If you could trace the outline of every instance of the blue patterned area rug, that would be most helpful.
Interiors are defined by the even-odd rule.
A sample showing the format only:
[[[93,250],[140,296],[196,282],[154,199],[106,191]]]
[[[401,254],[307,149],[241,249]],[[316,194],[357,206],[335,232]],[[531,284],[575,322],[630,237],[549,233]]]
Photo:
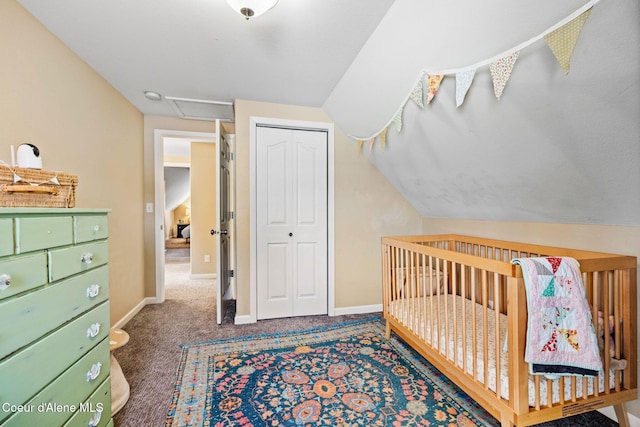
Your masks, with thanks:
[[[184,345],[173,398],[165,426],[301,426],[305,425],[344,426],[403,426],[408,425],[453,426],[498,425],[497,421],[479,407],[411,349],[393,337],[389,342],[384,338],[384,325],[378,317],[292,333],[282,333]]]
[[[421,426],[499,426],[499,422],[466,395],[437,370],[400,340],[393,337],[388,341],[384,337],[384,324],[379,317],[302,331],[253,336],[184,345],[173,396],[165,427],[225,426]]]

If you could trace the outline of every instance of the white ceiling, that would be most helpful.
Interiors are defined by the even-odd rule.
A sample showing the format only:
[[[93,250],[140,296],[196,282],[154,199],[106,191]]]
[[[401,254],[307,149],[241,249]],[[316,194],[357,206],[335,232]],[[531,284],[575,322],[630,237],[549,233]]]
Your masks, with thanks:
[[[231,9],[224,0],[46,0],[17,0],[23,6],[145,114],[175,116],[174,109],[166,102],[152,102],[142,95],[145,90],[157,91],[164,96],[203,100],[232,102],[237,99],[320,107],[393,2],[393,0],[280,0],[276,7],[265,14],[248,21]]]
[[[17,0],[145,114],[176,116],[168,102],[152,102],[143,97],[144,90],[154,90],[166,96],[228,102],[241,99],[323,108],[343,132],[357,136],[372,135],[387,125],[414,86],[422,70],[459,68],[496,55],[540,34],[589,0],[482,0],[282,0],[267,14],[247,21],[229,8],[224,0]],[[366,147],[363,152],[422,216],[495,220],[640,225],[640,3],[636,0],[603,0],[595,5],[576,45],[569,75],[565,75],[543,39],[522,50],[500,101],[495,98],[488,67],[479,68],[463,106],[455,108],[455,79],[447,75],[434,101],[422,110],[410,101],[404,111],[402,132],[389,128],[386,151],[382,152],[377,141],[371,154]]]

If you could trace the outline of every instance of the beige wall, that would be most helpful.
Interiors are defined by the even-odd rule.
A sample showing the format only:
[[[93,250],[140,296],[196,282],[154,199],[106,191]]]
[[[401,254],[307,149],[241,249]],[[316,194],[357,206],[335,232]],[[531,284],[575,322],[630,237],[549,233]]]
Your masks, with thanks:
[[[196,132],[215,132],[215,122],[188,120],[172,117],[145,115],[144,120],[144,144],[143,175],[144,184],[143,191],[143,203],[155,203],[154,148],[154,129]],[[145,272],[144,291],[144,297],[156,297],[156,290],[155,254],[154,213],[144,213],[144,268]]]
[[[444,219],[423,218],[423,234],[430,234],[454,233],[505,240],[597,251],[636,256],[640,259],[640,227],[564,224],[502,222]],[[640,399],[626,405],[628,411],[636,416],[640,416]],[[638,341],[640,343],[640,329]],[[638,296],[640,302],[640,292]]]
[[[420,231],[421,219],[415,211],[396,191],[364,156],[358,156],[356,144],[340,130],[335,128],[335,304],[336,308],[381,304],[380,236],[392,234],[414,234]],[[237,315],[249,315],[250,234],[250,182],[249,119],[253,116],[305,121],[332,122],[321,109],[286,105],[237,100],[235,104],[236,153],[237,299]]]
[[[2,0],[0,4],[0,128],[0,159],[10,162],[10,147],[27,141],[40,147],[44,168],[71,172],[78,175],[77,208],[112,208],[109,218],[110,235],[109,240],[111,323],[118,321],[143,299],[143,243],[140,231],[143,222],[142,194],[142,154],[143,116],[110,85],[27,12],[13,0]]]
[[[210,234],[210,229],[216,229],[216,153],[217,145],[209,143],[191,143],[191,231],[192,235],[191,242],[191,274],[216,274],[216,237]],[[205,262],[205,256],[209,257],[210,262]]]

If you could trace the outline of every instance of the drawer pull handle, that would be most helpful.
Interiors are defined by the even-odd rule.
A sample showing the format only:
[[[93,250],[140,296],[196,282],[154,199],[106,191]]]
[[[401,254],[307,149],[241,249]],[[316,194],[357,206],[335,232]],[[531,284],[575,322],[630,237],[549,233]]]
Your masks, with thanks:
[[[99,361],[98,363],[94,364],[91,368],[87,373],[86,376],[86,381],[89,382],[95,380],[100,374],[102,365]]]
[[[11,282],[11,276],[7,274],[1,274],[0,277],[0,290],[4,290],[8,288],[10,286]]]
[[[86,291],[86,296],[89,298],[94,298],[98,296],[100,291],[100,286],[97,284],[93,284],[89,286]]]
[[[101,325],[99,324],[101,323],[93,323],[87,330],[87,338],[93,338],[97,336],[100,332]]]
[[[88,425],[88,427],[97,427],[100,422],[102,411],[99,410],[95,412],[91,420],[89,420]]]
[[[100,228],[100,226],[98,225],[94,225],[93,228],[93,233],[95,234],[99,232]]]
[[[89,252],[84,254],[83,254],[81,258],[81,261],[86,264],[91,264],[93,260],[93,254]]]

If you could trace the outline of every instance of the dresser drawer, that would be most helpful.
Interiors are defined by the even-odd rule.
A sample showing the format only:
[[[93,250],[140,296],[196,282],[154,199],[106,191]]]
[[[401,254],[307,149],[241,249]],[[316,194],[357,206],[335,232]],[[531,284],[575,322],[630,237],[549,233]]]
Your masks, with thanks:
[[[99,216],[93,215],[74,216],[75,222],[75,243],[81,243],[95,240],[106,239],[108,235],[108,219],[106,215],[101,215]]]
[[[101,242],[88,243],[75,246],[51,250],[49,253],[49,280],[53,282],[69,276],[107,264],[108,260],[108,248],[107,241],[99,241]]]
[[[43,216],[41,217],[18,217],[15,219],[16,247],[16,252],[21,253],[60,246],[68,245],[73,243],[72,232],[72,216],[63,216],[53,217]]]
[[[47,283],[47,258],[45,252],[38,253],[22,256],[17,256],[0,259],[0,301],[5,298],[18,294],[43,285]],[[6,285],[8,279],[10,284]],[[1,328],[4,329],[6,325]]]
[[[0,325],[9,326],[0,328],[0,359],[23,346],[88,310],[92,307],[108,299],[108,270],[106,265],[86,273],[7,301],[0,302]]]
[[[111,421],[111,413],[110,409],[111,401],[111,392],[110,379],[108,379],[83,403],[83,407],[78,410],[74,415],[63,427],[106,427]]]
[[[86,401],[98,387],[102,383],[109,377],[109,362],[110,356],[108,339],[104,340],[39,393],[24,406],[29,412],[14,413],[2,426],[7,427],[40,426],[58,426],[63,424],[79,409],[86,409],[86,407],[79,408],[80,403]]]
[[[24,403],[31,399],[35,394],[57,377],[85,354],[109,335],[109,304],[106,302],[29,346],[3,360],[0,364],[0,402]],[[10,415],[0,411],[0,421]]]
[[[4,256],[8,255],[13,254],[14,248],[13,224],[13,220],[10,218],[0,218],[0,256]]]

